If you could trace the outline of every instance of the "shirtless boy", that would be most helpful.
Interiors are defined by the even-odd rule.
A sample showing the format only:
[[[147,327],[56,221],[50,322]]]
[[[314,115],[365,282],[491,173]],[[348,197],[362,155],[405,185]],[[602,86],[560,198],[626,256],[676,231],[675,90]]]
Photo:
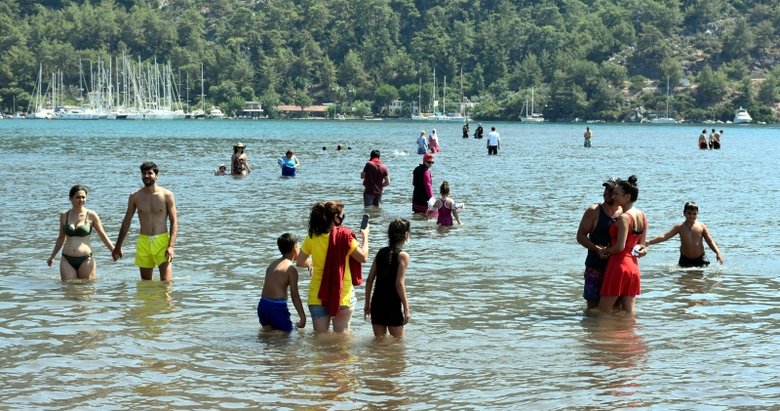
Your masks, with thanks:
[[[658,244],[669,239],[678,234],[680,238],[680,256],[678,264],[681,267],[704,267],[709,265],[710,263],[705,254],[702,240],[706,241],[711,250],[715,253],[717,261],[721,264],[723,263],[723,258],[706,225],[697,221],[698,211],[698,205],[694,202],[687,202],[684,206],[684,211],[685,221],[674,226],[671,230],[648,241],[648,245]]]
[[[156,182],[159,176],[158,166],[152,162],[144,162],[140,167],[144,187],[136,191],[130,195],[126,212],[112,255],[114,261],[123,257],[122,245],[131,225],[133,215],[137,212],[140,225],[140,233],[137,240],[135,263],[140,269],[140,275],[143,280],[153,280],[154,266],[158,266],[161,281],[172,281],[172,261],[174,257],[174,247],[178,233],[177,212],[174,195],[172,192],[157,185]]]
[[[306,317],[298,291],[298,273],[294,263],[299,253],[298,241],[296,236],[286,232],[277,239],[277,244],[282,256],[274,261],[267,267],[260,301],[257,307],[257,314],[264,331],[277,330],[288,332],[292,331],[291,317],[287,305],[287,290],[289,287],[293,302],[300,319],[296,326],[304,329],[306,322]]]

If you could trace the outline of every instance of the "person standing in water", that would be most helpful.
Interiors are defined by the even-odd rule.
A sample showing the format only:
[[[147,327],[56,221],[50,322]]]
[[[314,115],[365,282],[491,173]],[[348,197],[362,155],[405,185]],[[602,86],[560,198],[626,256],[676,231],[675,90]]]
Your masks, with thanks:
[[[416,167],[413,171],[413,186],[412,211],[417,214],[421,213],[426,214],[428,210],[428,201],[433,197],[432,184],[432,177],[429,169],[434,165],[434,155],[429,153],[423,156],[423,162]]]
[[[423,155],[427,153],[428,148],[426,140],[426,134],[425,130],[421,130],[419,137],[417,139],[417,154]]]
[[[431,153],[435,154],[439,152],[440,152],[440,148],[438,136],[436,130],[437,129],[432,129],[431,133],[428,137],[428,146]]]
[[[576,237],[577,242],[588,250],[585,262],[583,297],[586,301],[588,309],[598,308],[601,287],[605,270],[608,260],[600,257],[599,252],[610,245],[610,228],[622,210],[615,202],[612,197],[617,178],[613,177],[606,180],[603,184],[603,201],[589,206],[585,211],[579,224]]]
[[[400,338],[404,337],[404,325],[408,324],[411,318],[405,284],[405,277],[410,258],[409,254],[401,248],[409,240],[410,230],[410,222],[404,219],[394,219],[388,226],[388,246],[379,250],[375,257],[370,270],[366,284],[364,312],[364,319],[370,316],[375,337],[384,337],[388,332],[392,337]]]
[[[708,149],[707,136],[707,130],[703,129],[699,137],[698,142],[698,147],[703,150],[704,150]]]
[[[488,133],[487,140],[487,145],[488,155],[497,155],[500,147],[500,136],[495,127],[491,127],[491,131]]]
[[[370,159],[365,165],[360,177],[363,179],[364,191],[363,197],[364,203],[364,207],[374,206],[379,207],[384,187],[389,185],[390,181],[388,169],[380,160],[380,151],[375,149],[370,152]]]
[[[603,312],[610,312],[614,309],[616,301],[621,298],[622,309],[629,314],[633,314],[635,310],[635,300],[641,291],[640,281],[641,276],[638,259],[645,247],[648,222],[644,213],[633,206],[638,199],[637,177],[633,175],[626,180],[617,180],[612,196],[616,204],[622,208],[622,212],[617,218],[617,222],[610,227],[610,246],[602,249],[599,255],[609,258],[604,274],[599,301],[599,310]]]
[[[93,279],[96,271],[96,266],[93,256],[90,241],[93,230],[97,233],[103,243],[112,253],[114,246],[105,231],[98,215],[95,211],[89,210],[85,207],[88,192],[86,187],[81,185],[75,185],[70,189],[69,196],[72,206],[69,210],[62,212],[60,216],[59,233],[54,249],[47,261],[48,267],[52,266],[56,254],[62,249],[62,258],[60,262],[60,273],[62,281],[77,279]]]
[[[160,281],[170,281],[173,277],[173,269],[174,249],[178,232],[178,221],[174,193],[156,184],[160,171],[154,162],[144,162],[140,167],[144,187],[133,193],[129,196],[126,214],[122,223],[112,256],[116,260],[123,257],[122,246],[130,228],[133,217],[137,212],[140,225],[140,233],[137,239],[135,263],[140,268],[140,275],[143,280],[152,280],[155,266],[159,268]]]
[[[584,134],[584,147],[588,148],[591,147],[591,143],[592,133],[589,127],[586,127],[586,130]]]
[[[476,129],[475,128],[475,133],[474,135],[475,139],[482,139],[484,131],[482,126],[481,123],[478,123],[478,125]]]
[[[438,210],[437,225],[444,226],[453,226],[453,219],[460,225],[462,225],[458,212],[458,207],[454,201],[449,197],[450,189],[448,181],[443,181],[440,187],[440,199],[435,200],[433,207],[434,210]]]
[[[723,265],[723,257],[709,230],[706,225],[697,220],[699,210],[698,205],[694,202],[686,202],[684,206],[684,221],[674,226],[667,233],[655,237],[648,241],[648,245],[652,245],[660,243],[678,235],[680,239],[680,256],[678,261],[678,265],[683,268],[694,267],[707,267],[710,263],[705,254],[703,242],[706,242],[715,255],[718,262]]]
[[[248,162],[248,158],[245,152],[245,146],[242,142],[238,142],[233,146],[234,152],[231,159],[231,175],[246,175],[251,172],[251,168]]]

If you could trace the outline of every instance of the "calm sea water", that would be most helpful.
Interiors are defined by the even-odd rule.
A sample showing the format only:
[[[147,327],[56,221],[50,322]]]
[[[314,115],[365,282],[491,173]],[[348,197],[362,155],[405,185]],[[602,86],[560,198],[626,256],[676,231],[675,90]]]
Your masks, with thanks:
[[[158,408],[181,409],[275,408],[284,409],[771,409],[780,407],[780,304],[778,300],[780,180],[777,176],[780,142],[779,128],[724,125],[723,150],[699,151],[695,146],[702,125],[648,126],[595,124],[592,149],[582,148],[583,124],[496,124],[503,138],[499,156],[487,157],[484,140],[461,139],[459,124],[371,121],[267,121],[81,122],[0,120],[0,161],[7,174],[0,184],[0,384],[1,409],[101,409]],[[381,209],[372,211],[371,255],[386,243],[387,222],[394,217],[411,218],[411,171],[420,161],[415,152],[415,136],[436,126],[443,150],[432,169],[435,188],[448,179],[455,200],[466,203],[462,226],[443,231],[430,221],[414,220],[412,238],[406,247],[412,258],[407,279],[412,318],[404,341],[374,341],[370,324],[355,314],[349,335],[314,335],[310,327],[289,336],[259,334],[255,309],[266,265],[278,255],[274,239],[286,230],[305,236],[309,207],[318,200],[339,199],[346,203],[346,225],[356,228],[363,210],[360,172],[372,149],[380,149],[392,176]],[[585,206],[600,200],[604,178],[639,176],[640,196],[636,206],[648,213],[650,235],[660,234],[682,219],[682,204],[694,199],[727,261],[699,272],[676,269],[678,239],[654,246],[641,262],[643,294],[638,298],[637,317],[609,319],[585,313],[581,292],[585,250],[575,242],[576,228]],[[175,192],[181,221],[173,283],[141,282],[132,258],[138,225],[135,220],[126,244],[126,258],[115,263],[97,238],[92,239],[98,268],[95,282],[61,284],[57,267],[45,266],[57,235],[58,212],[69,208],[68,189],[76,183],[90,187],[88,207],[99,212],[110,236],[115,240],[130,193],[141,186],[139,164],[149,159],[161,166],[159,184]],[[212,176],[212,169],[229,161],[232,144],[243,141],[255,172],[244,179]],[[304,166],[296,179],[280,179],[276,159],[292,147]],[[362,312],[363,290],[359,289],[357,308]],[[303,273],[300,287],[307,290],[309,278]],[[339,142],[352,149],[336,152]]]

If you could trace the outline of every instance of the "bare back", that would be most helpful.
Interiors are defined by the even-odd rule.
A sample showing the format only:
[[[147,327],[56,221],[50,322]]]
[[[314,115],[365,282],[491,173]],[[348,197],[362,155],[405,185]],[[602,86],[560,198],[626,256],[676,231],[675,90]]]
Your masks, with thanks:
[[[273,262],[267,267],[262,292],[262,297],[280,299],[286,299],[289,286],[293,282],[297,285],[297,271],[291,260],[284,258],[279,258]]]

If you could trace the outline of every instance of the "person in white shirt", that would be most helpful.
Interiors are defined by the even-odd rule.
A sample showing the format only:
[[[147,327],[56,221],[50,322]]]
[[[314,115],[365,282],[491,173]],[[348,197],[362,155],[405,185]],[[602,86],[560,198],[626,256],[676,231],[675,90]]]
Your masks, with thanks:
[[[495,127],[491,127],[491,131],[487,134],[487,143],[488,155],[497,155],[500,144],[500,137],[498,132],[497,132]]]

